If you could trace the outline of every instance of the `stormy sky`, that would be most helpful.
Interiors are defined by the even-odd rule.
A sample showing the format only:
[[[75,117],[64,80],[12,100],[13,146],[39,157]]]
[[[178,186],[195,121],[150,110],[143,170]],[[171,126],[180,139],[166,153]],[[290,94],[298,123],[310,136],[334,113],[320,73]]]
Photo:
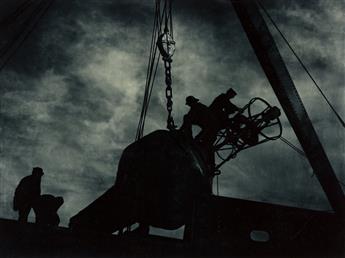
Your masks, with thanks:
[[[42,182],[42,192],[64,197],[65,203],[59,211],[63,226],[67,225],[69,218],[82,209],[112,185],[115,179],[118,161],[124,148],[134,140],[143,96],[154,12],[154,1],[126,0],[57,0],[0,74],[1,133],[0,188],[0,218],[17,218],[11,208],[14,189],[19,180],[30,173],[33,166],[41,166],[45,172]],[[209,105],[214,97],[232,87],[239,93],[233,103],[243,107],[252,97],[261,96],[273,105],[280,106],[253,52],[230,3],[224,0],[205,1],[187,0],[175,0],[173,7],[176,48],[172,66],[174,103],[173,112],[176,123],[180,126],[183,115],[188,111],[184,100],[187,95],[193,95]],[[330,206],[307,160],[280,141],[273,141],[239,153],[236,158],[225,165],[219,178],[220,195],[329,211]],[[263,3],[340,114],[345,116],[344,93],[345,72],[344,67],[345,54],[344,39],[344,3],[340,0],[316,0],[308,1],[264,0]],[[298,63],[272,26],[268,23],[297,88],[339,180],[345,182],[344,141],[344,131],[329,108]],[[166,117],[163,66],[161,62],[158,72],[145,128],[145,134],[166,127]],[[284,114],[281,119],[284,127],[283,136],[299,147],[298,142]],[[2,8],[1,17],[6,17],[6,8]],[[12,35],[2,30],[2,38]],[[1,7],[7,7],[4,0]]]

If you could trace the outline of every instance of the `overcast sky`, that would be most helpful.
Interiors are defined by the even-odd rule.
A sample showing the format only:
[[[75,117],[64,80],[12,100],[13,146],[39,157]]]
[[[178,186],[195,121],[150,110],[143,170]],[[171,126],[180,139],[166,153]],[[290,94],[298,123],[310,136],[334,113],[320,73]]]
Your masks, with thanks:
[[[15,219],[17,215],[11,209],[13,192],[19,180],[30,173],[33,166],[41,166],[45,172],[42,182],[42,192],[64,197],[65,203],[59,211],[63,226],[67,224],[69,219],[112,185],[116,176],[117,166],[122,150],[134,140],[143,95],[153,19],[154,1],[130,0],[83,0],[57,0],[34,31],[0,74],[1,108],[0,217]],[[233,103],[242,107],[252,98],[258,96],[265,98],[274,106],[279,104],[254,54],[229,1],[210,1],[174,0],[174,33],[176,48],[172,67],[174,103],[173,112],[176,121],[180,126],[183,115],[188,111],[184,99],[188,94],[195,96],[208,105],[214,97],[232,87],[239,93]],[[220,178],[220,194],[226,196],[329,211],[329,205],[322,190],[307,161],[281,141],[274,141],[239,153],[237,157],[224,166]],[[340,114],[345,117],[344,92],[344,32],[345,27],[343,0],[319,0],[307,1],[265,0],[263,3]],[[344,131],[305,73],[274,30],[270,25],[271,30],[333,167],[340,180],[345,182],[344,141]],[[161,62],[146,123],[145,133],[165,127],[166,116],[163,71]],[[297,139],[283,113],[284,136],[299,147]],[[3,32],[1,44],[6,41],[4,35],[11,35]]]

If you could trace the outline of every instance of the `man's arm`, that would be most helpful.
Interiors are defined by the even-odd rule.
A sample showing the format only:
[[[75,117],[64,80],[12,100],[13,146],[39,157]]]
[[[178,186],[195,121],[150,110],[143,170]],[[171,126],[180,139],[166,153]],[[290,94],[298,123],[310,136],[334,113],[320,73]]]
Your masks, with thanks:
[[[226,105],[225,108],[226,113],[231,114],[240,110],[238,107],[229,100]]]

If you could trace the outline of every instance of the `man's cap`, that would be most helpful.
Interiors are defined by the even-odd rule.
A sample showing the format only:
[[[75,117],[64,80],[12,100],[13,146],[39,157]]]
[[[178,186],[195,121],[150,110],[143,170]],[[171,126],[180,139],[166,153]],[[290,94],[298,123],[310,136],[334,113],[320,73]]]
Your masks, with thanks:
[[[57,197],[55,197],[55,199],[57,203],[59,206],[59,207],[62,206],[63,202],[64,204],[64,200],[63,197],[59,196]]]
[[[32,171],[32,174],[39,175],[41,176],[44,175],[43,169],[39,167],[34,167]]]
[[[232,88],[231,88],[227,90],[226,94],[229,95],[237,95],[236,91]]]
[[[186,97],[186,105],[192,105],[190,104],[195,103],[199,102],[199,99],[198,99],[193,96],[190,96]]]

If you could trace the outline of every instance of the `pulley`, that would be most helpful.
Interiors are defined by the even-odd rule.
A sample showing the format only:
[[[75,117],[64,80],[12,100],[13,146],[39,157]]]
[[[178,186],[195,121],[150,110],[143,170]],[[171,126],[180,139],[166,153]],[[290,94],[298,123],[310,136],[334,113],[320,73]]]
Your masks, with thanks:
[[[171,0],[156,0],[156,6],[152,39],[151,40],[150,55],[145,86],[145,93],[136,136],[136,140],[140,139],[143,135],[146,116],[150,100],[158,64],[158,59],[159,57],[157,49],[159,50],[159,54],[161,55],[164,62],[166,88],[165,93],[167,101],[166,106],[168,112],[167,127],[170,131],[176,129],[172,115],[173,101],[172,82],[171,69],[172,57],[175,51],[175,42],[173,39],[172,12]],[[161,2],[165,3],[162,13],[161,11]]]
[[[157,43],[156,43],[161,55],[164,62],[165,73],[166,93],[167,104],[166,105],[168,113],[167,124],[167,129],[172,130],[177,129],[172,115],[173,101],[172,83],[171,70],[172,57],[175,51],[175,43],[172,32],[173,30],[172,25],[171,4],[170,0],[168,5],[166,1],[166,6],[169,6],[169,11],[163,12],[163,16],[165,20],[165,26],[164,31],[157,39]]]
[[[170,34],[168,29],[166,28],[163,34],[162,34],[158,37],[157,44],[158,47],[161,55],[162,55],[164,61],[171,61],[171,59],[175,51],[175,42],[173,39],[172,35]]]

